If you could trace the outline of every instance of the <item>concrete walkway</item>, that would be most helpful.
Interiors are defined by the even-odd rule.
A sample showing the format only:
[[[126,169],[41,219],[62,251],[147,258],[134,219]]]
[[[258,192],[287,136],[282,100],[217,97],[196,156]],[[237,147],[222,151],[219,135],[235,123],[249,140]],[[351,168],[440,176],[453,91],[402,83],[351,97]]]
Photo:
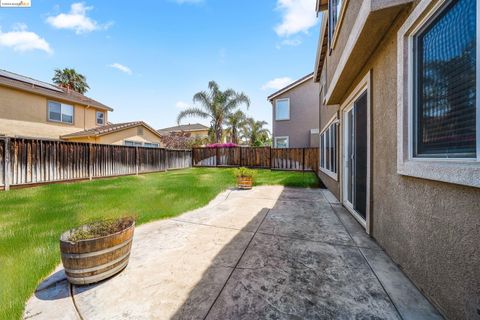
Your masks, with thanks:
[[[368,237],[359,225],[328,191],[319,189],[298,189],[278,187],[258,187],[248,191],[228,191],[221,194],[207,206],[172,219],[155,222],[138,227],[135,234],[130,263],[122,273],[98,284],[82,287],[69,287],[61,267],[39,287],[26,306],[25,318],[32,319],[349,319],[442,319],[437,312],[372,239]]]

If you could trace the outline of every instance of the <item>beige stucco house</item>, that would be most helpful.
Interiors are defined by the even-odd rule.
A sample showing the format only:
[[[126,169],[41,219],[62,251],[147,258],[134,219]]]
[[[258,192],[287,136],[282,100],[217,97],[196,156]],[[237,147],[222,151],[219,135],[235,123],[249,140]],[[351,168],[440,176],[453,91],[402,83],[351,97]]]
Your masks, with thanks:
[[[320,178],[365,229],[372,236],[448,319],[480,319],[480,131],[479,30],[479,6],[477,0],[362,0],[317,0],[317,10],[323,17],[313,79],[320,85],[319,103],[320,141]]]
[[[272,105],[272,137],[273,147],[278,148],[288,148],[317,147],[319,135],[318,97],[319,85],[313,81],[313,72],[270,95],[268,99]]]
[[[160,134],[143,122],[135,122],[112,124],[108,122],[109,114],[113,109],[95,100],[78,93],[41,81],[0,69],[0,135],[13,137],[57,139],[81,142],[108,144],[117,144],[156,147],[160,146]]]
[[[203,138],[208,137],[209,127],[206,126],[199,123],[194,123],[196,124],[188,124],[171,127],[160,129],[159,128],[158,132],[163,135],[167,135],[173,133],[189,133],[192,137],[196,137]]]

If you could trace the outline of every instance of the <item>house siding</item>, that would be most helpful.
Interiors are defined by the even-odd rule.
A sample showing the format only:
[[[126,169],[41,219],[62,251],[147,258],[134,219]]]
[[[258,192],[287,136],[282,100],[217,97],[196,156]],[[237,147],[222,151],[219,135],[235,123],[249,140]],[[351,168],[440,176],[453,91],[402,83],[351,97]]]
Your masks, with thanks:
[[[342,99],[342,104],[360,81],[370,72],[371,76],[371,128],[372,132],[371,147],[371,234],[408,276],[440,310],[449,319],[480,319],[480,189],[441,182],[404,176],[397,174],[397,31],[418,2],[416,1],[399,15]],[[349,33],[348,26],[352,24],[355,16],[352,11],[357,10],[357,1],[349,1],[341,32],[332,56],[327,57],[326,67],[329,73],[333,73],[335,57],[342,48],[342,33]],[[320,172],[320,176],[325,185],[335,194],[340,196],[340,184]],[[338,111],[338,106],[326,106],[320,105],[321,125],[325,124],[331,118],[332,110]],[[338,168],[342,169],[342,162],[339,157]],[[343,148],[342,141],[339,148]]]
[[[56,99],[50,99],[44,96],[39,95],[11,88],[0,86],[0,134],[12,136],[19,136],[49,138],[57,139],[62,135],[68,134],[82,130],[89,129],[96,127],[96,111],[103,111],[93,108],[71,103]],[[72,105],[74,106],[74,124],[67,124],[48,121],[47,103],[49,100],[56,101]],[[105,120],[108,121],[108,112],[104,111],[106,115]]]
[[[272,101],[272,116],[273,144],[275,137],[289,136],[289,147],[293,148],[306,147],[310,147],[310,129],[319,129],[319,111],[318,107],[319,91],[319,85],[311,79],[276,97]],[[279,99],[285,99],[290,98],[290,120],[284,120],[276,121],[275,106],[275,101]]]

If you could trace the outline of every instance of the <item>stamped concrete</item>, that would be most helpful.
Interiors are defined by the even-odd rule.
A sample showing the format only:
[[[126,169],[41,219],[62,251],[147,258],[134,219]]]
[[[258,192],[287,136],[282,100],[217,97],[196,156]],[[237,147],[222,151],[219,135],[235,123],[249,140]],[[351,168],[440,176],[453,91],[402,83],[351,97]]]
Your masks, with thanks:
[[[207,206],[168,220],[160,221],[141,226],[136,229],[130,262],[126,269],[117,276],[94,285],[70,288],[60,268],[39,287],[26,306],[25,318],[36,319],[434,319],[442,318],[437,312],[380,248],[362,229],[331,195],[320,189],[297,189],[278,187],[259,187],[248,191],[228,191],[221,194]]]

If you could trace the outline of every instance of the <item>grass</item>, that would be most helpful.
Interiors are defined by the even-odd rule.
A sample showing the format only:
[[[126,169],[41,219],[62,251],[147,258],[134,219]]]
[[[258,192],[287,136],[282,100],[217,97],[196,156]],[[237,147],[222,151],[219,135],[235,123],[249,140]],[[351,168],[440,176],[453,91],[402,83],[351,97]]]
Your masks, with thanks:
[[[106,219],[124,216],[137,216],[137,224],[175,216],[205,205],[219,193],[235,185],[234,169],[194,168],[184,170],[107,179],[67,184],[54,184],[38,187],[0,192],[0,319],[17,319],[21,318],[25,302],[33,293],[40,281],[50,273],[60,261],[59,246],[59,236],[63,231],[100,219]],[[318,181],[313,173],[286,172],[265,170],[257,170],[255,185],[281,185],[297,187],[318,187]]]

